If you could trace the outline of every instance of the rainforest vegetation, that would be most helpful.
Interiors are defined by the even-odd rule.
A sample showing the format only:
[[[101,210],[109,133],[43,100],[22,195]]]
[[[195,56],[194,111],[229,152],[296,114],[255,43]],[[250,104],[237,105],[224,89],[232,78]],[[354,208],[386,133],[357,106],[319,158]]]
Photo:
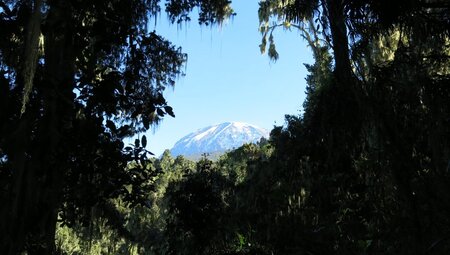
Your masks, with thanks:
[[[0,0],[0,254],[367,254],[448,254],[450,249],[450,3],[445,0],[261,0],[259,6],[261,41],[260,49],[275,61],[278,57],[274,29],[298,30],[309,45],[315,61],[307,66],[307,96],[300,116],[287,116],[285,125],[272,129],[270,139],[242,146],[213,162],[205,158],[195,163],[182,157],[173,158],[167,150],[160,158],[150,158],[145,135],[128,147],[122,140],[144,132],[167,116],[175,116],[162,94],[182,75],[188,57],[181,50],[156,33],[147,30],[147,21],[162,11],[168,12],[170,22],[181,23],[194,19],[205,26],[214,26],[235,15],[231,1],[225,0],[104,0]]]

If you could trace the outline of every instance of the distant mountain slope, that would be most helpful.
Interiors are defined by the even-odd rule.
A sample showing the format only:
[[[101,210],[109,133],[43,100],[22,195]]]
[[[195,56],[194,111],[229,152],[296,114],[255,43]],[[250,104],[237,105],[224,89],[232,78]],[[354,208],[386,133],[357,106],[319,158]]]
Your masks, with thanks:
[[[245,143],[254,143],[259,141],[263,137],[268,138],[270,133],[266,130],[250,124],[239,122],[226,122],[220,124],[207,127],[200,129],[195,132],[189,134],[178,141],[171,150],[171,154],[174,156],[182,155],[188,157],[198,158],[202,153],[219,154],[231,149],[239,147]]]

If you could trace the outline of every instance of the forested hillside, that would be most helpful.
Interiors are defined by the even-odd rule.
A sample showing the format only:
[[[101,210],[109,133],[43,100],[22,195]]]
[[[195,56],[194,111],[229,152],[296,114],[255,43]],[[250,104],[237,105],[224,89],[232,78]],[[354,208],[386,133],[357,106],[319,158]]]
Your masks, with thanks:
[[[0,1],[0,205],[0,254],[13,254],[448,254],[450,250],[450,94],[450,5],[446,0],[355,1],[336,0],[261,0],[258,11],[262,38],[260,49],[274,61],[279,57],[273,32],[278,29],[297,30],[308,43],[315,61],[307,66],[307,97],[300,116],[286,116],[286,125],[273,128],[269,140],[243,146],[226,154],[214,162],[204,159],[194,163],[182,157],[173,158],[167,150],[160,159],[150,158],[145,135],[130,146],[124,146],[123,139],[142,133],[167,115],[175,116],[162,94],[181,75],[187,56],[157,33],[147,31],[147,18],[160,12],[159,1],[144,0],[85,1],[81,0],[48,0],[20,1]],[[228,0],[170,0],[165,6],[172,23],[188,22],[193,11],[199,7],[198,22],[207,25],[221,24],[234,13]]]

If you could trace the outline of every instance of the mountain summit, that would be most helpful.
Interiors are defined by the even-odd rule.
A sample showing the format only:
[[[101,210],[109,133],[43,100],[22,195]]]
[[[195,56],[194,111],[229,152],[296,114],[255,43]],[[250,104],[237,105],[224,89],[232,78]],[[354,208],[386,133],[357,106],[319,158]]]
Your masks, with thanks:
[[[192,158],[198,158],[201,154],[206,153],[213,154],[222,153],[228,150],[239,147],[245,143],[254,143],[259,141],[263,137],[268,138],[270,133],[266,130],[250,124],[239,122],[226,122],[220,124],[207,127],[200,129],[195,132],[189,134],[178,141],[171,150],[171,154],[174,156],[183,155]]]

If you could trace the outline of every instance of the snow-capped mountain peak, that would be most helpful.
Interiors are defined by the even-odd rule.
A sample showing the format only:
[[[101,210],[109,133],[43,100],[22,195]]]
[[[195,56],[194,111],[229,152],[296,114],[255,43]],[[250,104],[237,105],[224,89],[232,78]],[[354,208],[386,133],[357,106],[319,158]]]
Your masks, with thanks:
[[[182,155],[186,156],[199,155],[203,153],[211,153],[224,152],[231,149],[239,147],[245,143],[254,143],[259,141],[263,137],[267,138],[270,133],[266,130],[253,125],[241,122],[226,122],[223,123],[203,128],[189,134],[178,141],[171,150],[171,154],[175,156]]]

